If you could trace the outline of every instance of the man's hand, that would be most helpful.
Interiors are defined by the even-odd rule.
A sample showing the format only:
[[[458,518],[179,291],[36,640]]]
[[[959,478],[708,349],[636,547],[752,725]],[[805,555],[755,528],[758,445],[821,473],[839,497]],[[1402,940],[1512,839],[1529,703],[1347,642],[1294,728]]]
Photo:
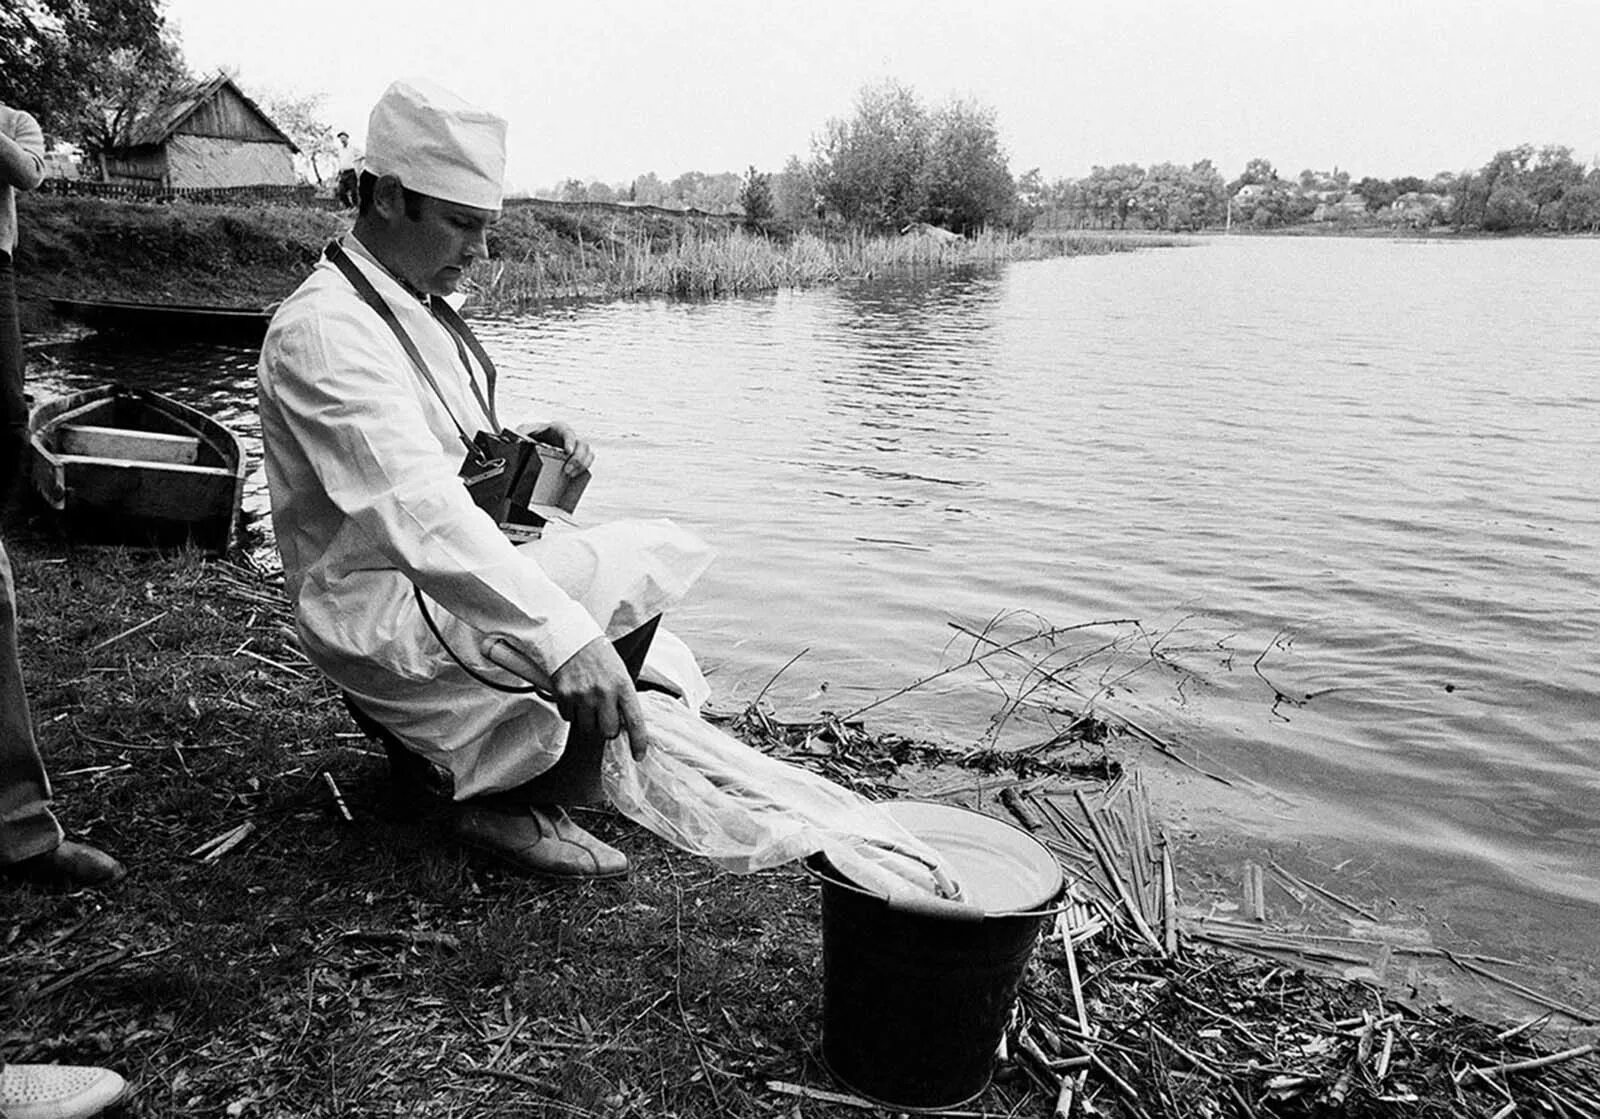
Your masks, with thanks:
[[[526,433],[529,437],[548,444],[561,447],[569,456],[562,472],[568,477],[576,477],[590,468],[595,456],[590,444],[579,437],[572,427],[563,421],[554,421],[542,427],[530,429]]]
[[[634,685],[610,641],[600,636],[580,649],[557,670],[551,681],[551,689],[559,710],[578,733],[595,735],[600,741],[608,741],[621,732],[627,733],[632,754],[636,760],[642,759],[652,744]]]

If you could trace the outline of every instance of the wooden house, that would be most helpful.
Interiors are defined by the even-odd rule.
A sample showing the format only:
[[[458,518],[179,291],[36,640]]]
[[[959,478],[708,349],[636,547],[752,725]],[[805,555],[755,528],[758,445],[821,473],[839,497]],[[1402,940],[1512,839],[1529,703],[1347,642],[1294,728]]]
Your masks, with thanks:
[[[299,180],[293,160],[299,149],[274,121],[224,73],[210,79],[172,91],[151,108],[134,116],[102,153],[104,175],[108,181],[170,189],[296,184]]]

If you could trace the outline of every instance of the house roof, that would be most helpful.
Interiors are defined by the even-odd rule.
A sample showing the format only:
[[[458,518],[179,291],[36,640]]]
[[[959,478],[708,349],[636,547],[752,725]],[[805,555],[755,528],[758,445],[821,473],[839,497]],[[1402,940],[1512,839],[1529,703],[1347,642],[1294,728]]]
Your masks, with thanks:
[[[151,108],[138,114],[128,125],[118,140],[118,147],[134,147],[164,144],[193,116],[224,89],[229,89],[265,127],[296,153],[300,150],[289,137],[226,73],[220,72],[213,77],[187,85],[176,87],[167,93]]]

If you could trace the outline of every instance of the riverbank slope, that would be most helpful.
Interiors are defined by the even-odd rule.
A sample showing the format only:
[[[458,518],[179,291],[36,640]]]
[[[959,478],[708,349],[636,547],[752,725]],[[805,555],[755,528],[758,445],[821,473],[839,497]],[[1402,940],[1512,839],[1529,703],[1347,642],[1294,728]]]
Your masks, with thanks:
[[[699,298],[827,283],[891,269],[941,269],[1053,256],[1114,252],[1176,243],[1171,239],[1071,233],[1026,238],[999,233],[968,239],[929,236],[871,237],[835,228],[747,230],[734,218],[640,207],[512,200],[489,233],[490,259],[476,266],[467,282],[474,309],[492,312],[514,311],[548,300],[646,295]],[[262,308],[288,295],[310,269],[326,243],[349,230],[351,212],[287,205],[216,206],[181,202],[158,204],[24,194],[19,206],[20,236],[16,256],[24,331],[34,333],[59,325],[49,310],[50,298],[136,300]]]

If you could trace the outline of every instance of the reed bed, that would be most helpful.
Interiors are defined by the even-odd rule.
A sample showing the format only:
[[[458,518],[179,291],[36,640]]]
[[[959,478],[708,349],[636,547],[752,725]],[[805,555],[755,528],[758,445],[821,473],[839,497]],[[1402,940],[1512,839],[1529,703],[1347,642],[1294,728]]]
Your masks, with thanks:
[[[1080,233],[1021,236],[1005,232],[985,232],[975,237],[944,240],[926,236],[871,236],[853,233],[836,239],[805,230],[784,240],[723,223],[689,223],[664,236],[660,230],[627,225],[619,220],[610,227],[576,231],[575,241],[559,254],[523,245],[484,264],[473,276],[473,301],[491,311],[514,311],[548,300],[650,296],[700,299],[815,286],[851,279],[994,266],[1010,261],[1117,252],[1152,245],[1149,241]]]

